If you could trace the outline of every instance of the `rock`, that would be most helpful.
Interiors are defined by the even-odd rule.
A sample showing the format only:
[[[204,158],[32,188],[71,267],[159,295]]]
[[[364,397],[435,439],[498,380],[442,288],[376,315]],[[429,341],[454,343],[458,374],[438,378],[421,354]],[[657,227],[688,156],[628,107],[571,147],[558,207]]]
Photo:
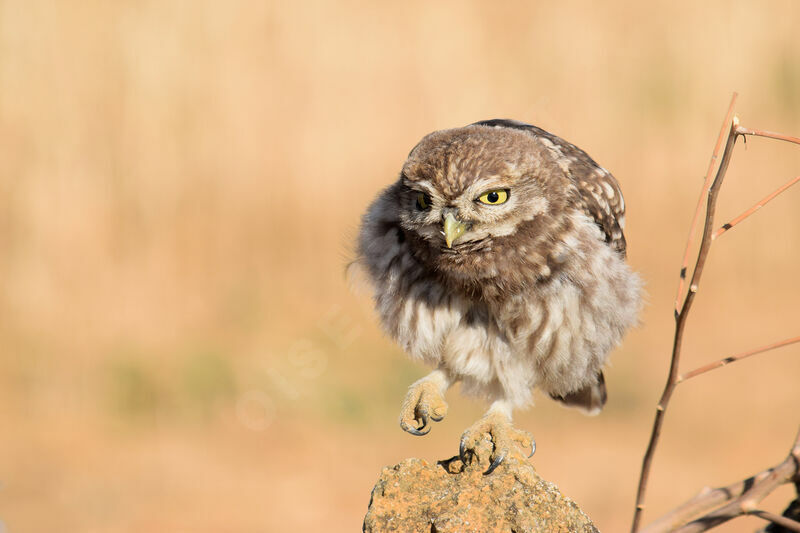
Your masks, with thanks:
[[[434,533],[455,532],[539,532],[590,533],[598,531],[591,521],[572,500],[562,494],[555,485],[541,478],[530,464],[521,458],[511,455],[489,476],[482,475],[489,465],[491,442],[484,442],[465,465],[457,456],[432,465],[421,459],[407,459],[392,467],[385,467],[373,490],[363,528],[363,532],[376,533],[389,531]]]

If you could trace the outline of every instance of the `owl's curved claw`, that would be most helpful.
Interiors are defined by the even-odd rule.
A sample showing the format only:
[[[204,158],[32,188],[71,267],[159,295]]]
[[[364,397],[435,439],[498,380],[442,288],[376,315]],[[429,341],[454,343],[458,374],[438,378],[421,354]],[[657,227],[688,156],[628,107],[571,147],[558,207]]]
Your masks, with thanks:
[[[411,427],[405,427],[404,430],[409,433],[416,436],[422,436],[426,435],[430,432],[430,428],[427,429],[427,431],[421,431],[415,428]]]
[[[536,443],[534,439],[532,437],[531,440],[531,451],[527,458],[532,458],[536,451]]]
[[[482,475],[489,475],[500,465],[507,455],[508,450],[504,450],[500,451],[493,460],[491,464],[487,470]]]
[[[400,421],[401,428],[405,431],[413,435],[418,436],[423,436],[430,432],[431,428],[428,425],[428,419],[427,415],[421,415],[420,419],[421,425],[417,428],[410,425],[404,420]],[[425,430],[427,426],[427,432]]]

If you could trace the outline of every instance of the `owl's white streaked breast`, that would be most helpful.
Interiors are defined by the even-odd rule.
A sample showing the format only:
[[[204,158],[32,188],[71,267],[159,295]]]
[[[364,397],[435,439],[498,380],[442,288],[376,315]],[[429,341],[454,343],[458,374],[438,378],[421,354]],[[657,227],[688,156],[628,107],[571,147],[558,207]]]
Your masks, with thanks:
[[[518,405],[530,403],[534,386],[559,396],[577,390],[596,377],[612,348],[618,344],[625,330],[635,323],[639,307],[640,282],[621,257],[602,241],[596,224],[583,214],[574,214],[575,231],[559,243],[560,273],[551,279],[500,299],[485,299],[463,293],[423,265],[415,258],[397,225],[390,189],[372,205],[362,228],[360,247],[363,261],[373,280],[376,306],[385,329],[410,355],[435,367],[442,365],[457,379],[462,381],[465,392],[491,398],[504,398]]]

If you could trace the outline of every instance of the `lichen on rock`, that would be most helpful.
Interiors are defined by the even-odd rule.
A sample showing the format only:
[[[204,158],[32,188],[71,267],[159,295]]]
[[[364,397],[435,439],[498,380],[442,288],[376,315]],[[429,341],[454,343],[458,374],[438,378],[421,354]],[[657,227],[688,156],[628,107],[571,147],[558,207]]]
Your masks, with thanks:
[[[541,478],[530,463],[517,456],[509,456],[491,475],[483,475],[490,462],[491,444],[487,439],[465,463],[457,457],[431,464],[421,459],[407,459],[392,467],[384,468],[373,490],[363,528],[364,532],[373,533],[388,532],[504,532],[527,533],[537,532],[592,533],[598,531],[592,522],[572,500],[562,494],[555,485]]]

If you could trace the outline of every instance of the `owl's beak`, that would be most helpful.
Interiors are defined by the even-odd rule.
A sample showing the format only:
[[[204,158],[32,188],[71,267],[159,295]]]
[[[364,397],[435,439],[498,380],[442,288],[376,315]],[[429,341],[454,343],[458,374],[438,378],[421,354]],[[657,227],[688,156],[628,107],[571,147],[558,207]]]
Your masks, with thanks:
[[[452,247],[452,243],[459,237],[464,234],[467,228],[467,225],[456,219],[454,215],[448,212],[445,217],[443,223],[443,231],[448,249]]]

